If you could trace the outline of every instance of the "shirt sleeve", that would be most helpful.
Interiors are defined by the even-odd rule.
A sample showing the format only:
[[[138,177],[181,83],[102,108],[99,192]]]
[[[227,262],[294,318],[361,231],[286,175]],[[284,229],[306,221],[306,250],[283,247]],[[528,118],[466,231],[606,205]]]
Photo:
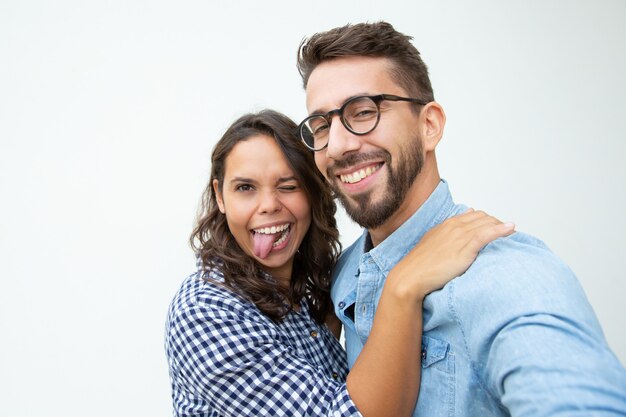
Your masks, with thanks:
[[[188,415],[184,408],[192,406],[193,398],[202,399],[217,415],[234,417],[268,415],[303,416],[361,416],[349,395],[345,384],[330,379],[324,373],[293,352],[289,346],[281,341],[281,337],[269,324],[230,308],[221,308],[211,305],[193,305],[178,312],[168,322],[170,369],[173,384],[179,384],[179,391],[188,393],[188,400],[178,401],[174,399],[176,411],[180,415]]]
[[[503,263],[500,257],[487,253],[480,261],[477,276],[472,277],[455,290],[460,298],[456,304],[457,316],[466,338],[466,346],[478,379],[486,390],[515,417],[572,416],[626,416],[626,371],[607,345],[594,313],[573,273],[554,256],[536,249],[528,251]]]

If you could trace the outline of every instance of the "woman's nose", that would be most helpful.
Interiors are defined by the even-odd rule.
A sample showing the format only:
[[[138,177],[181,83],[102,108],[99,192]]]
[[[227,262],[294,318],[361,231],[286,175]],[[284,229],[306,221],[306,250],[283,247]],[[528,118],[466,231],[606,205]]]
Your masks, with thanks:
[[[270,214],[274,213],[278,211],[282,208],[282,204],[275,191],[270,192],[264,192],[260,193],[260,199],[258,208],[258,212],[264,214]]]

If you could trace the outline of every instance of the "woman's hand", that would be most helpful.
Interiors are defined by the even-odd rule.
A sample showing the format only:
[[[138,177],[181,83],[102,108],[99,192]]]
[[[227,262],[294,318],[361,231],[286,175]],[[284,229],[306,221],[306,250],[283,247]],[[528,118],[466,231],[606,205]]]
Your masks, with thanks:
[[[481,211],[476,211],[469,209],[464,213],[451,218],[427,232],[420,241],[389,273],[386,283],[394,285],[397,294],[410,297],[420,303],[427,294],[442,287],[452,279],[464,273],[476,258],[479,251],[489,243],[498,238],[512,234],[515,227],[513,223],[503,223],[497,219]]]

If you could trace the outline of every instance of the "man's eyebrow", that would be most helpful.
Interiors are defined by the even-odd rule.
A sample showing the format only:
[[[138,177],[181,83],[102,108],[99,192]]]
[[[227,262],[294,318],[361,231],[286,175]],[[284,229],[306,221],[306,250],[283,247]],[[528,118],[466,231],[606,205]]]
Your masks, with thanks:
[[[357,93],[344,99],[342,103],[337,109],[344,105],[346,102],[356,97],[367,96],[371,96],[372,94],[368,92],[364,92],[360,93]],[[321,109],[316,109],[307,116],[318,115],[325,115],[329,112],[326,112]]]

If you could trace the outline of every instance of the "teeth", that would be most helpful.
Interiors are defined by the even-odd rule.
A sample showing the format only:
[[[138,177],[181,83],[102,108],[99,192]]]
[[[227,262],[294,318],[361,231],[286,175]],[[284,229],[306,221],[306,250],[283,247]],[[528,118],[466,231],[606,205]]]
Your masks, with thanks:
[[[286,229],[281,236],[276,242],[274,242],[272,246],[275,247],[279,245],[285,241],[288,235],[288,229]]]
[[[359,170],[347,175],[340,175],[340,180],[345,183],[349,183],[352,184],[358,182],[367,177],[379,169],[381,165],[377,165],[373,167],[370,166],[364,169]]]
[[[273,234],[284,231],[285,230],[289,227],[289,223],[278,226],[275,226],[256,229],[252,229],[255,233],[268,234]]]

